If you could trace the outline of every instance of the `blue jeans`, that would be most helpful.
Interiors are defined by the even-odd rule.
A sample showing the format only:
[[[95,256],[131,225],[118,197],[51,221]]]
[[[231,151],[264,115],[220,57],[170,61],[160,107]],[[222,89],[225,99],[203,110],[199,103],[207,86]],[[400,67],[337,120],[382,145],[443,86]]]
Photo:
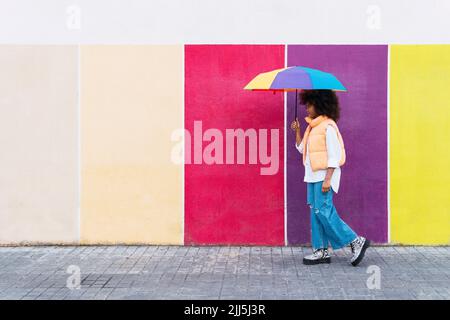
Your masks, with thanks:
[[[322,192],[322,187],[323,181],[318,181],[320,182],[307,183],[307,203],[310,207],[311,215],[311,225],[312,243],[313,251],[322,248],[328,248],[328,244],[329,242],[334,250],[340,249],[350,244],[358,236],[339,216],[333,203],[333,190],[331,187],[328,192]]]

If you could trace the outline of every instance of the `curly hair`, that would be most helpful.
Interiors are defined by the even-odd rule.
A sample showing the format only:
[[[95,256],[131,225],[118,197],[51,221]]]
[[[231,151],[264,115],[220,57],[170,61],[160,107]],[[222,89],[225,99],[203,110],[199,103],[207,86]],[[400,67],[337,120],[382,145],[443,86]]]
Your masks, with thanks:
[[[318,115],[325,115],[332,119],[337,123],[339,119],[340,115],[340,111],[339,100],[335,92],[331,90],[325,89],[317,89],[315,90],[302,90],[300,93],[300,103],[304,105],[311,104],[313,105],[315,110]]]

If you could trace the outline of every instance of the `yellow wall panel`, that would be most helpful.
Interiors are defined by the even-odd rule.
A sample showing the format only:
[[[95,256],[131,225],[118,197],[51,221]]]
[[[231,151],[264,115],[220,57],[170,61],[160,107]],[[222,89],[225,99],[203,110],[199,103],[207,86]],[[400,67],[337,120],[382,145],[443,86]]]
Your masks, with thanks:
[[[82,172],[81,219],[81,242],[85,244],[95,243],[158,244],[183,244],[183,167],[171,162],[171,150],[174,144],[171,140],[171,133],[178,128],[183,128],[183,45],[156,46],[148,45],[104,46],[81,46],[81,137],[82,145],[81,156]]]
[[[450,199],[449,190],[450,172],[448,168],[450,156],[449,142],[450,138],[450,45],[393,45],[390,49],[390,190],[391,216],[391,242],[407,244],[450,244]]]

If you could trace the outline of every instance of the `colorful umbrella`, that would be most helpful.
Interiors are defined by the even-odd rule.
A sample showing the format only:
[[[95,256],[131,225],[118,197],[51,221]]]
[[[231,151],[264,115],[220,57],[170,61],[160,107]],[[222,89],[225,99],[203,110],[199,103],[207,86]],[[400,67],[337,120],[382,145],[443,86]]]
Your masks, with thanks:
[[[273,91],[274,93],[277,91],[296,91],[295,118],[297,118],[297,91],[303,89],[325,89],[337,91],[347,91],[345,87],[342,84],[333,74],[314,69],[301,66],[290,66],[292,67],[283,68],[259,74],[244,87],[245,90],[260,91]]]

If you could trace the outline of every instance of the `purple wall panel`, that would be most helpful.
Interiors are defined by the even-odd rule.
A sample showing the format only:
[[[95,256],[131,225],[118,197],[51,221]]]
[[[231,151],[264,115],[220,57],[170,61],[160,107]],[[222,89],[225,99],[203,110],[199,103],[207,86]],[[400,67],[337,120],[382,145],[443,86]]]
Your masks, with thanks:
[[[387,63],[388,47],[384,45],[288,45],[288,66],[299,65],[318,69],[335,74],[348,90],[347,93],[338,92],[341,106],[341,117],[338,123],[345,144],[347,157],[346,162],[342,167],[341,181],[338,193],[334,195],[334,203],[340,216],[358,233],[378,243],[387,242],[388,211],[387,202]],[[306,184],[303,180],[304,176],[304,167],[301,160],[301,154],[295,149],[295,134],[288,128],[287,141],[287,226],[288,244],[303,244],[310,243],[310,210],[306,203]],[[295,93],[289,93],[287,104],[287,127],[294,118]],[[304,118],[306,114],[303,106],[299,106],[299,118],[303,135],[307,126]]]

